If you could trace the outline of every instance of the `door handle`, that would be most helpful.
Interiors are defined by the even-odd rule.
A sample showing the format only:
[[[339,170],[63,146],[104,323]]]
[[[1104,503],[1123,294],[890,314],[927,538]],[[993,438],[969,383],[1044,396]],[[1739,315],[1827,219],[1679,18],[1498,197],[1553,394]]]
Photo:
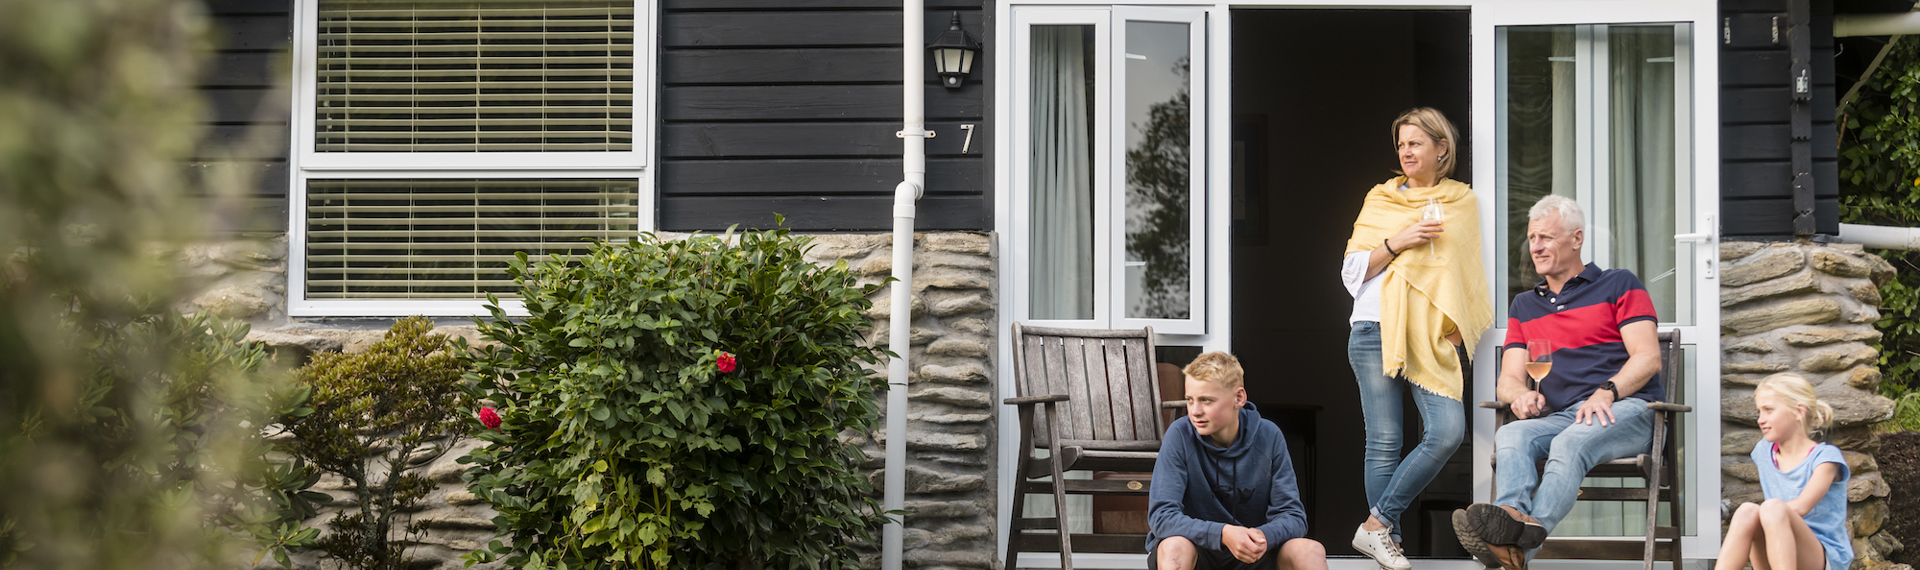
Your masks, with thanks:
[[[1690,242],[1699,243],[1703,242],[1710,243],[1714,241],[1717,236],[1718,227],[1714,222],[1713,216],[1707,216],[1704,221],[1708,228],[1706,232],[1700,232],[1681,234],[1676,234],[1674,238],[1676,242]]]
[[[1674,238],[1676,243],[1689,242],[1696,244],[1713,245],[1717,240],[1718,227],[1713,216],[1706,216],[1704,220],[1707,227],[1706,231],[1682,234],[1677,234]],[[1713,279],[1715,275],[1715,256],[1709,254],[1702,257],[1704,261],[1703,278]]]

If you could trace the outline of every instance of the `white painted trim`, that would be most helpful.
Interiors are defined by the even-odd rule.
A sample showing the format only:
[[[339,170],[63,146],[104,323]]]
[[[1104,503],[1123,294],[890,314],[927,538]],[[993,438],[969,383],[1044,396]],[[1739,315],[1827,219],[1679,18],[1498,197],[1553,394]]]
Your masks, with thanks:
[[[653,232],[657,227],[656,169],[647,168],[655,154],[657,131],[654,102],[660,85],[656,54],[659,3],[646,0],[635,0],[635,73],[633,150],[621,152],[383,153],[320,153],[314,151],[317,49],[317,0],[294,0],[293,52],[294,82],[289,164],[287,314],[292,317],[406,316],[417,315],[448,317],[487,315],[484,300],[464,299],[428,300],[384,300],[306,299],[304,289],[306,184],[309,179],[558,178],[635,178],[639,192],[638,233]],[[502,307],[512,316],[525,316],[524,305],[516,300],[502,300]]]

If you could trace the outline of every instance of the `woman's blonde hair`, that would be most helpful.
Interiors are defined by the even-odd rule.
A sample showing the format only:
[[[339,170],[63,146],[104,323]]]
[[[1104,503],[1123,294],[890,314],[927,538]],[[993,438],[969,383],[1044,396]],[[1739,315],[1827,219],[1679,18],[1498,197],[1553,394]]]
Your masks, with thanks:
[[[1244,372],[1237,358],[1228,353],[1215,351],[1203,354],[1196,358],[1183,369],[1184,374],[1197,380],[1214,384],[1228,390],[1243,387]]]
[[[1430,107],[1419,107],[1404,112],[1392,122],[1391,133],[1392,140],[1397,153],[1401,127],[1405,125],[1413,125],[1425,132],[1442,149],[1439,159],[1439,179],[1451,178],[1458,160],[1457,129],[1440,111]],[[1403,171],[1395,170],[1395,172],[1404,175]]]
[[[1813,387],[1810,382],[1798,375],[1789,373],[1781,373],[1772,375],[1764,379],[1755,390],[1756,394],[1762,390],[1771,392],[1791,405],[1804,406],[1808,412],[1802,422],[1810,437],[1820,439],[1830,427],[1833,414],[1832,406],[1818,400]]]

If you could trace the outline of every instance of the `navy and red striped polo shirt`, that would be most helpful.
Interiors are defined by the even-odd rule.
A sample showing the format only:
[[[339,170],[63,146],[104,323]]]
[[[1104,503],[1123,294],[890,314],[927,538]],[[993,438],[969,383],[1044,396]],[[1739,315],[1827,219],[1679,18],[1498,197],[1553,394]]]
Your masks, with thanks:
[[[1623,269],[1603,270],[1589,262],[1582,272],[1568,281],[1559,293],[1554,293],[1543,280],[1531,290],[1516,295],[1510,307],[1505,348],[1525,351],[1529,340],[1550,340],[1554,346],[1553,367],[1539,388],[1550,411],[1558,411],[1586,399],[1623,368],[1629,357],[1620,332],[1626,324],[1641,321],[1659,322],[1649,294],[1642,283],[1631,271]],[[1651,402],[1663,401],[1664,391],[1662,377],[1657,373],[1636,393],[1624,396]]]

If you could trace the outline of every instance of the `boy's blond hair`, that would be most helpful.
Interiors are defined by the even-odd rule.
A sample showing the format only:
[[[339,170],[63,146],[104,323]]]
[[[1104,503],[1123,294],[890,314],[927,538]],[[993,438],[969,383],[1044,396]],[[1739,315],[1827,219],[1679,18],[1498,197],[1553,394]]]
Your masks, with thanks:
[[[1810,438],[1821,439],[1831,426],[1833,410],[1829,404],[1819,401],[1810,382],[1798,375],[1790,373],[1780,373],[1769,376],[1761,381],[1755,392],[1763,390],[1773,393],[1790,405],[1806,406],[1807,413],[1802,423]]]
[[[1216,351],[1205,353],[1197,357],[1182,370],[1185,374],[1197,380],[1214,384],[1229,390],[1243,387],[1244,372],[1237,358],[1225,352]]]

